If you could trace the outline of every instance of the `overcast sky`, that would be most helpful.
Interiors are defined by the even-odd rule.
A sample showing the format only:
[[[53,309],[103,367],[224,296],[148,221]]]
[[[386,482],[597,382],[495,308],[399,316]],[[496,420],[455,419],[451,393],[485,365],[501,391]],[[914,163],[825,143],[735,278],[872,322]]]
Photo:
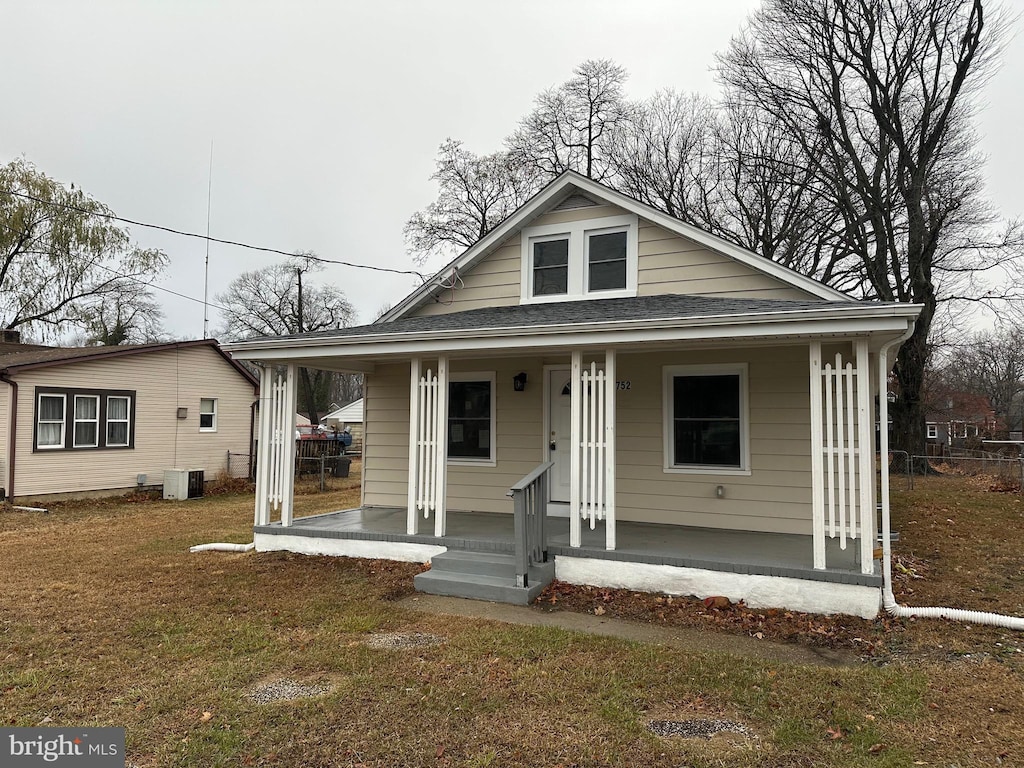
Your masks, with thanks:
[[[713,59],[758,3],[753,0],[719,0],[713,3],[573,0],[385,2],[70,1],[64,2],[6,0],[2,5],[0,163],[23,154],[47,174],[80,187],[124,217],[200,233],[206,232],[211,141],[213,146],[211,235],[286,251],[311,250],[324,257],[400,269],[413,268],[401,236],[405,220],[435,197],[431,175],[438,145],[448,137],[462,139],[473,152],[496,151],[540,91],[569,79],[575,66],[587,58],[611,58],[629,70],[628,94],[640,99],[663,87],[714,94]],[[1008,43],[1002,69],[988,85],[980,127],[987,156],[988,195],[1005,216],[1024,216],[1024,161],[1021,150],[1024,38]],[[341,286],[358,311],[360,322],[371,322],[380,306],[396,303],[415,286],[412,278],[332,266],[317,278]],[[161,286],[202,300],[204,242],[135,227],[131,232],[140,245],[164,249],[172,261]],[[210,249],[210,299],[241,272],[279,261],[282,257],[215,244]],[[203,336],[202,305],[158,291],[168,332],[179,339]],[[221,321],[211,310],[211,332]]]

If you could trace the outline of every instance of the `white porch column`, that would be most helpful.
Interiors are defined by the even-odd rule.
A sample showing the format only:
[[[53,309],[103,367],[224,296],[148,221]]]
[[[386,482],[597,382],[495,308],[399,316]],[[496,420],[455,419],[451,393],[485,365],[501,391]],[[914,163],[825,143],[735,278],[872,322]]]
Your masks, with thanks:
[[[436,407],[435,411],[437,420],[434,432],[436,439],[434,458],[435,464],[436,480],[434,484],[435,502],[435,536],[440,537],[444,536],[446,531],[447,462],[448,422],[448,360],[446,356],[438,356]]]
[[[272,434],[273,398],[273,367],[265,364],[260,370],[260,389],[258,415],[255,506],[254,525],[265,525],[270,524],[269,474],[273,441]]]
[[[812,492],[813,568],[818,569],[825,569],[825,517],[824,500],[825,485],[822,448],[823,444],[822,375],[821,342],[811,342],[809,350],[811,453]]]
[[[419,436],[420,422],[420,397],[419,392],[421,363],[420,358],[416,357],[411,359],[410,368],[410,386],[409,399],[410,407],[407,515],[407,535],[416,535],[418,531],[417,503],[418,499],[417,487],[418,479],[418,459],[421,448]]]
[[[297,395],[297,365],[288,364],[285,383],[283,409],[285,417],[282,424],[281,447],[281,526],[291,526],[293,519],[294,491],[296,451],[297,447],[294,438]]]
[[[582,351],[572,351],[571,356],[571,390],[570,397],[571,433],[570,476],[571,480],[570,499],[570,547],[577,547],[581,546],[581,496],[580,489],[582,422]]]
[[[876,526],[874,516],[874,463],[871,408],[872,379],[869,360],[868,340],[858,340],[855,345],[858,409],[858,427],[857,446],[859,453],[859,480],[858,487],[860,498],[860,549],[861,571],[865,574],[873,574],[873,552]]]
[[[609,348],[605,354],[605,382],[606,390],[605,401],[606,411],[604,419],[605,431],[604,439],[605,501],[606,550],[614,550],[616,546],[616,400],[617,393],[616,384],[616,352]]]

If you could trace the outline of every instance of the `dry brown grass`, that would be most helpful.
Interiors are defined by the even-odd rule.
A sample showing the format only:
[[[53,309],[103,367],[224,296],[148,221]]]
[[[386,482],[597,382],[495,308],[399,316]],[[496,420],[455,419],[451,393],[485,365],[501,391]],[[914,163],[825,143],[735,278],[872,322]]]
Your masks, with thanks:
[[[248,541],[251,535],[251,497],[224,495],[191,502],[94,501],[56,506],[51,514],[0,512],[0,557],[4,563],[0,617],[0,716],[7,725],[34,725],[49,716],[53,725],[123,725],[128,729],[129,757],[140,766],[301,765],[455,766],[518,765],[866,766],[1011,764],[1024,755],[1019,726],[1024,720],[1019,636],[939,622],[864,623],[886,640],[873,661],[851,669],[800,668],[576,635],[561,631],[407,613],[392,600],[409,592],[418,565],[272,554],[187,553],[188,545],[210,541]],[[915,557],[925,578],[913,580],[914,598],[975,600],[967,606],[1010,611],[1019,599],[1009,531],[1018,506],[1008,495],[944,485],[941,478],[897,502],[904,552]],[[690,719],[696,717],[735,719],[758,736],[753,739],[693,741],[652,736],[644,726],[649,719]],[[255,705],[243,695],[257,682],[283,678],[332,687],[325,697],[271,705]],[[358,504],[358,476],[341,489],[297,498],[299,515]],[[365,641],[377,632],[417,632],[444,638],[443,644],[392,650],[370,648]],[[944,523],[958,533],[971,530],[972,498],[978,496],[979,536],[951,540]],[[963,570],[969,563],[977,591],[972,593]],[[976,547],[991,561],[981,570]]]

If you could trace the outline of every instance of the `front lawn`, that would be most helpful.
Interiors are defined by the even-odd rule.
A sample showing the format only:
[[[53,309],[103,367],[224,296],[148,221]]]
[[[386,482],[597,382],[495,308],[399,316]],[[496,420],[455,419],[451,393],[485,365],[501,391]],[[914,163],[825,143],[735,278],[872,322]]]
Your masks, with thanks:
[[[0,712],[6,725],[115,725],[127,727],[129,762],[137,766],[641,766],[815,766],[992,765],[1024,760],[1022,635],[940,622],[852,621],[746,611],[682,608],[682,601],[566,590],[539,607],[622,613],[663,624],[688,623],[722,631],[839,645],[858,651],[864,660],[848,667],[797,667],[571,633],[406,611],[395,599],[410,594],[415,565],[273,554],[187,553],[191,543],[251,540],[252,497],[226,494],[190,502],[127,500],[67,503],[40,514],[0,511],[0,561],[3,565],[0,607]],[[939,601],[977,609],[1021,612],[1022,564],[1013,536],[1021,524],[1021,502],[1014,494],[992,493],[975,481],[938,478],[897,496],[895,510],[902,536],[901,600],[919,605]],[[646,727],[651,720],[706,720],[740,723],[750,734],[722,734],[710,740],[654,736]],[[331,689],[323,696],[262,705],[246,696],[258,685],[284,679]],[[347,489],[297,498],[297,514],[358,504],[356,478]]]

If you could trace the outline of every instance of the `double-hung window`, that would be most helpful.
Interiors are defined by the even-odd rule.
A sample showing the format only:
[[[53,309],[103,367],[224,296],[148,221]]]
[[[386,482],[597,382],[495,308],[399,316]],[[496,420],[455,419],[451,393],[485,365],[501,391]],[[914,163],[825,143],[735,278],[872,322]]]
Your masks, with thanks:
[[[99,444],[100,396],[94,395],[74,395],[74,410],[73,447],[78,448],[96,448]]]
[[[39,449],[60,449],[65,447],[65,418],[66,396],[62,394],[40,394],[38,398],[36,428],[36,444]]]
[[[722,474],[745,474],[749,472],[749,424],[747,400],[747,365],[709,365],[705,366],[669,366],[664,369],[663,386],[665,425],[665,471]]]
[[[200,402],[199,421],[199,432],[217,432],[217,400],[214,398],[201,398]]]
[[[494,389],[495,377],[493,373],[459,373],[450,375],[448,407],[448,460],[454,463],[495,465],[495,424]]]
[[[637,289],[638,248],[637,217],[633,215],[616,216],[526,228],[522,235],[521,303],[528,303],[635,296]]]
[[[134,447],[134,391],[39,387],[35,389],[36,407],[34,418],[34,451],[71,450],[90,450]]]
[[[111,447],[127,447],[129,443],[131,398],[127,396],[107,396],[106,427],[106,446]]]

